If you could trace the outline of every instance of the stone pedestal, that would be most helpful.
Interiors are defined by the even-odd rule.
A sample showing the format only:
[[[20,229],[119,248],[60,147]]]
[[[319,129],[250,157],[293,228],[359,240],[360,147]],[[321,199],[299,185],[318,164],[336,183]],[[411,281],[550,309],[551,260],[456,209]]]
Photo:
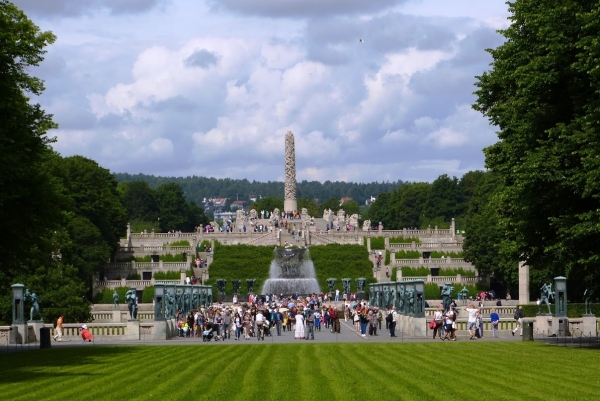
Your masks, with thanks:
[[[122,315],[120,310],[113,310],[112,322],[115,323],[121,323]]]
[[[223,302],[225,298],[225,294],[218,293],[217,296],[217,301],[219,302]]]
[[[154,321],[153,338],[153,340],[165,340],[170,338],[168,334],[169,334],[169,330],[167,321]]]
[[[529,302],[530,298],[529,289],[529,266],[523,262],[519,262],[519,299],[520,303],[524,304]]]
[[[126,340],[139,340],[140,338],[140,327],[139,320],[128,320],[125,335]]]
[[[17,324],[12,324],[11,329],[9,336],[9,344],[26,344],[27,342],[28,325],[25,323],[21,323]]]
[[[356,295],[356,299],[359,300],[363,300],[367,299],[366,296],[365,292],[363,291],[359,292],[357,292]]]
[[[596,337],[597,335],[597,320],[595,315],[591,315],[587,314],[589,315],[583,315],[582,320],[583,320],[582,325],[582,334],[585,336],[589,336]]]
[[[552,324],[553,334],[561,336],[569,336],[570,334],[569,328],[568,319],[567,317],[559,317],[553,316],[552,319]]]
[[[553,320],[552,322],[553,317],[550,315],[542,314],[538,314],[535,319],[535,326],[534,326],[537,331],[537,333],[542,335],[549,336],[555,334],[553,328]]]
[[[32,343],[39,342],[39,338],[38,338],[40,331],[40,329],[44,327],[44,322],[42,321],[28,321],[27,324],[28,328],[26,332],[28,334],[27,338],[26,343]]]

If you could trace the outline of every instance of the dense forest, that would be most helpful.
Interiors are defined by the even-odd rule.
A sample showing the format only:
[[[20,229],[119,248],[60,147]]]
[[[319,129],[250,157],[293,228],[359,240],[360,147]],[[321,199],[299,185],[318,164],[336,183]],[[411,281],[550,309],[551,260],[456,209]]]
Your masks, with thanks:
[[[266,182],[250,181],[246,179],[222,179],[192,176],[193,177],[164,177],[141,174],[114,173],[117,182],[144,181],[152,188],[156,188],[161,185],[169,183],[177,183],[182,189],[186,199],[200,205],[204,198],[224,198],[248,200],[250,195],[261,197],[274,197],[283,199],[284,187],[284,182],[270,181]],[[350,197],[360,205],[364,205],[366,200],[383,192],[392,192],[402,185],[403,181],[391,182],[357,183],[333,181],[317,182],[319,181],[306,181],[297,182],[297,198],[317,199],[321,203],[332,198],[340,199],[344,197]]]

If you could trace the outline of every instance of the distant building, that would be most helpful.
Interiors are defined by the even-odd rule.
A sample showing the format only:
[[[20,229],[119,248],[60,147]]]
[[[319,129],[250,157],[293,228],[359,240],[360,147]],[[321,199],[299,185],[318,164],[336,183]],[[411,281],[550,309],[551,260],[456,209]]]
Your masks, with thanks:
[[[248,205],[249,204],[245,201],[238,200],[231,203],[230,208],[232,210],[238,209],[242,209]]]
[[[354,201],[353,200],[353,198],[349,197],[343,197],[340,201],[340,206],[344,204],[346,202]]]
[[[365,205],[368,206],[370,206],[374,201],[375,203],[376,198],[372,196],[371,195],[370,199],[366,199],[365,201]]]
[[[249,200],[252,202],[256,202],[257,200],[257,199],[256,195],[251,195],[253,194],[249,195]]]

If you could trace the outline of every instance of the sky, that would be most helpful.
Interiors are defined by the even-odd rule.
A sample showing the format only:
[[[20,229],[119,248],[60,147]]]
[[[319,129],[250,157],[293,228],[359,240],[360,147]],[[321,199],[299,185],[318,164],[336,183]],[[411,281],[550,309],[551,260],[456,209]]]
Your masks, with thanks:
[[[47,48],[46,60],[30,73],[45,80],[46,92],[36,99],[60,126],[49,134],[58,137],[54,149],[64,156],[81,155],[93,159],[110,172],[167,176],[199,176],[267,181],[284,181],[284,136],[289,130],[295,134],[297,181],[432,181],[442,174],[460,177],[468,171],[485,168],[482,149],[496,142],[495,130],[481,114],[473,110],[476,77],[490,68],[491,56],[484,50],[502,45],[503,37],[495,31],[508,26],[508,6],[501,0],[46,0],[13,0],[40,28],[57,34],[57,42]]]

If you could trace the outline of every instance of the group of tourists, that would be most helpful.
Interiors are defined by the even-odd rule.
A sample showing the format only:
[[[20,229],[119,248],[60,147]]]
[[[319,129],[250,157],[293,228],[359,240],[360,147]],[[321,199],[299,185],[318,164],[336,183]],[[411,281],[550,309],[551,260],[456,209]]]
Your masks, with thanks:
[[[433,320],[430,324],[433,334],[431,338],[435,339],[437,335],[442,341],[447,340],[456,341],[457,320],[459,313],[454,302],[445,309],[441,306],[435,311]],[[480,338],[484,338],[484,318],[481,310],[481,306],[477,307],[471,302],[464,310],[468,313],[467,330],[471,340],[475,340]],[[489,317],[492,329],[492,338],[498,338],[498,329],[500,318],[495,309],[491,309]]]
[[[206,308],[201,307],[185,316],[180,309],[176,315],[177,324],[180,337],[193,337],[200,338],[208,330],[216,334],[212,337],[216,341],[230,340],[233,336],[234,341],[248,340],[255,338],[260,341],[266,336],[281,335],[286,332],[294,334],[294,338],[300,340],[314,340],[315,332],[319,332],[324,327],[332,332],[340,332],[338,312],[334,306],[323,304],[317,294],[305,297],[296,296],[282,297],[272,296],[251,298],[248,303],[229,305],[218,303]]]

